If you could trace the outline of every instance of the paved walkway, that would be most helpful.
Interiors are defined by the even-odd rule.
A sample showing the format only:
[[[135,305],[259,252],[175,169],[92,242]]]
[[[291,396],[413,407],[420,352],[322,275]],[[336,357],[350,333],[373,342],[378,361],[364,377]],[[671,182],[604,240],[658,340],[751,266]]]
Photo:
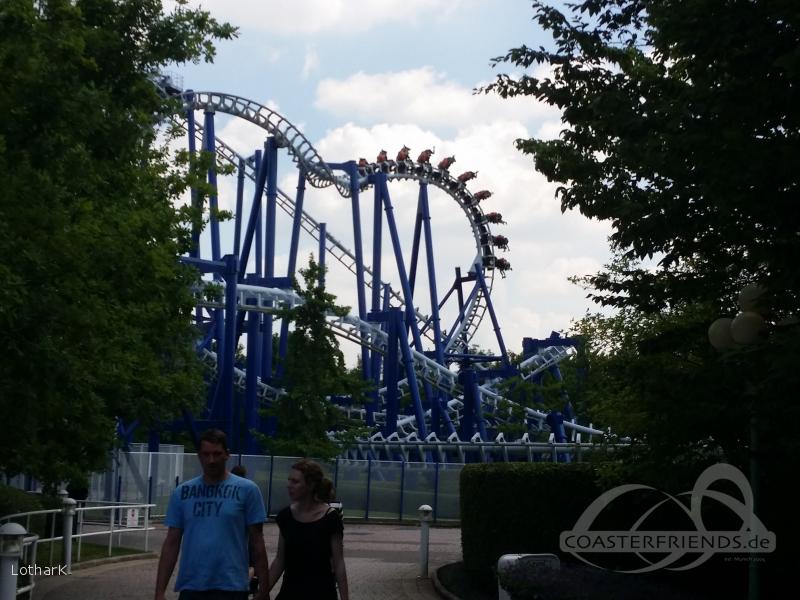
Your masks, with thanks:
[[[419,550],[420,528],[413,525],[385,525],[345,523],[345,551],[351,600],[431,600],[439,598],[429,578],[419,578]],[[33,600],[140,600],[152,598],[155,581],[157,559],[152,558],[107,564],[85,569],[77,569],[71,576],[54,576],[38,579]],[[434,528],[430,530],[429,570],[461,559],[460,528]],[[268,552],[271,557],[277,545],[278,530],[274,523],[267,523],[264,529]],[[151,547],[159,550],[164,534],[163,527],[151,534]],[[177,599],[177,594],[168,595],[169,600]],[[274,599],[278,587],[271,593]]]

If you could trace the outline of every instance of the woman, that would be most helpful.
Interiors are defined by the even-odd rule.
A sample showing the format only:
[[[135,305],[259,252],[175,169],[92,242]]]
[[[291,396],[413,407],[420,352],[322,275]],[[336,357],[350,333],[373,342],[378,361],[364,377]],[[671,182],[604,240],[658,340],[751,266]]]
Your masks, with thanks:
[[[332,482],[324,476],[321,467],[315,462],[304,459],[293,465],[288,477],[288,493],[292,504],[279,512],[276,518],[280,533],[277,553],[269,568],[269,589],[273,588],[283,573],[284,577],[282,585],[276,600],[337,600],[336,590],[338,586],[340,600],[349,600],[347,577],[343,553],[343,526],[340,514],[327,503],[336,497]]]

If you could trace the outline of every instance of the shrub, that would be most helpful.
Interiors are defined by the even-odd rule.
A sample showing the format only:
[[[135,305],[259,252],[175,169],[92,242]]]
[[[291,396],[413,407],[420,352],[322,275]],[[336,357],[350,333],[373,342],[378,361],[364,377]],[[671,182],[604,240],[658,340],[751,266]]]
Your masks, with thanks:
[[[38,496],[10,486],[0,484],[0,516],[39,510],[43,509]]]
[[[594,467],[584,463],[567,464],[547,463],[498,463],[468,465],[461,471],[460,488],[463,560],[466,568],[479,583],[494,579],[494,569],[500,556],[509,553],[550,553],[561,555],[559,548],[559,537],[562,531],[571,529],[582,512],[599,494]]]

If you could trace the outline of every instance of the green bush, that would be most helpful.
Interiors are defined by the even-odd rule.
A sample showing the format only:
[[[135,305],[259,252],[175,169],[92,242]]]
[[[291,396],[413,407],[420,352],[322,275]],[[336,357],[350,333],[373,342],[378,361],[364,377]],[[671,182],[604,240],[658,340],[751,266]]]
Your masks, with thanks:
[[[678,598],[739,598],[747,589],[747,570],[745,561],[730,561],[727,555],[717,555],[698,567],[681,572],[661,571],[640,576],[612,572],[628,570],[639,564],[634,554],[604,555],[601,563],[605,569],[578,565],[572,555],[560,552],[560,532],[571,530],[582,513],[602,492],[622,484],[642,483],[637,475],[620,463],[574,464],[537,463],[498,463],[465,466],[461,474],[461,524],[463,560],[467,576],[473,586],[489,593],[496,589],[495,570],[500,555],[515,553],[552,553],[562,558],[561,572],[542,573],[520,568],[518,573],[511,573],[505,582],[515,600],[594,600],[640,598],[655,600]],[[658,482],[648,481],[657,489],[629,494],[605,507],[592,524],[594,529],[627,530],[663,497]],[[691,525],[685,512],[668,503],[661,510],[649,516],[643,527],[656,531],[684,531]],[[730,510],[720,503],[703,506],[703,522],[712,528],[730,530]],[[681,490],[671,485],[671,491]]]
[[[0,516],[33,511],[42,510],[42,506],[38,496],[10,486],[0,484]]]
[[[582,512],[600,493],[594,467],[584,463],[566,464],[544,463],[497,463],[468,465],[461,471],[460,486],[462,549],[465,566],[478,585],[489,585],[494,579],[494,570],[499,557],[508,553],[553,553],[560,556],[559,537],[562,531],[571,529]]]
[[[44,510],[48,510],[62,507],[62,502],[60,498],[27,492],[7,485],[0,485],[0,516]],[[61,524],[62,514],[36,515],[30,518],[19,518],[12,520],[26,527],[29,533],[35,533],[42,537],[49,537],[51,530],[55,531],[56,535],[61,535]],[[52,519],[56,520],[54,529]]]

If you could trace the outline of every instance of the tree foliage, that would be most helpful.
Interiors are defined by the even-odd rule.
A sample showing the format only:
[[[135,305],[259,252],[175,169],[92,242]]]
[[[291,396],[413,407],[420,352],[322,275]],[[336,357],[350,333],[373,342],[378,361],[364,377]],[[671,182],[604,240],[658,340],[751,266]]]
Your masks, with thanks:
[[[535,20],[554,36],[554,49],[519,47],[494,60],[525,70],[521,76],[503,74],[483,90],[507,97],[529,95],[562,109],[565,126],[557,140],[519,139],[516,144],[522,152],[533,155],[536,168],[558,185],[562,210],[577,209],[588,217],[612,221],[611,246],[629,259],[660,258],[658,270],[638,266],[620,274],[600,273],[590,279],[599,300],[614,306],[632,305],[651,311],[688,298],[711,298],[729,303],[743,282],[759,280],[771,290],[776,311],[797,310],[800,273],[794,262],[800,237],[800,214],[796,209],[800,168],[800,52],[800,9],[794,0],[767,2],[701,0],[697,2],[626,0],[589,0],[575,4],[572,18],[535,1]],[[536,78],[526,70],[536,65],[549,66],[550,75]]]
[[[773,528],[796,533],[800,522],[779,488],[800,456],[796,433],[785,426],[800,416],[792,391],[797,388],[800,359],[800,331],[791,318],[800,314],[800,271],[795,264],[800,244],[800,211],[796,210],[800,178],[800,4],[792,0],[753,2],[747,0],[713,1],[586,0],[569,6],[570,15],[535,1],[535,21],[554,36],[552,48],[519,47],[494,60],[497,65],[511,65],[518,74],[502,74],[482,91],[509,97],[528,95],[562,109],[564,127],[557,139],[519,139],[515,144],[557,188],[562,211],[577,209],[589,218],[611,221],[614,259],[602,272],[579,278],[595,301],[618,309],[614,316],[589,315],[575,326],[589,346],[583,358],[589,377],[573,400],[587,408],[593,418],[642,443],[631,447],[630,472],[656,485],[681,474],[691,479],[707,461],[724,459],[747,471],[753,455],[761,467],[761,517]],[[755,281],[766,287],[767,328],[760,342],[718,354],[706,338],[709,325],[718,317],[735,315],[738,290]],[[751,433],[759,433],[760,447],[753,453]],[[786,567],[791,559],[785,552],[774,563]]]
[[[339,431],[339,438],[344,442],[351,441],[360,428],[356,423],[349,422],[345,415],[328,400],[328,396],[349,396],[354,405],[363,404],[366,387],[359,375],[348,371],[336,337],[328,323],[327,316],[346,316],[350,307],[336,305],[336,296],[327,292],[319,277],[325,270],[310,255],[308,267],[300,270],[304,285],[294,281],[294,290],[305,302],[283,311],[282,316],[293,322],[294,328],[289,337],[283,379],[280,383],[288,392],[273,402],[266,414],[277,418],[278,428],[275,436],[260,438],[273,454],[322,458],[331,458],[342,452],[338,442],[328,437],[328,431]]]
[[[173,203],[187,187],[190,173],[172,161],[154,129],[155,116],[171,109],[152,83],[153,76],[169,63],[213,59],[213,39],[231,38],[236,32],[200,10],[189,10],[182,1],[167,15],[160,0],[1,0],[0,5],[0,167],[5,179],[0,207],[0,405],[8,424],[0,468],[7,473],[26,472],[52,484],[102,466],[107,450],[113,445],[116,418],[147,422],[169,416],[199,399],[202,381],[193,350],[190,285],[195,275],[176,260],[189,247],[189,223],[200,218],[188,210],[176,210]]]

